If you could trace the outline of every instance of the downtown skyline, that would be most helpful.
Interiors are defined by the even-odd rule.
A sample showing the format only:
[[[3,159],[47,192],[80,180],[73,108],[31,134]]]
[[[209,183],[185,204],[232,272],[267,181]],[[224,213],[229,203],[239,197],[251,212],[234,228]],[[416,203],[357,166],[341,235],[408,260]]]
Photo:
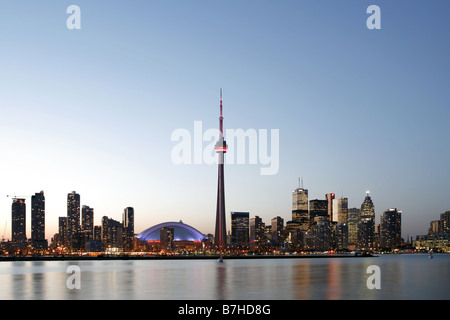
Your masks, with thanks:
[[[315,3],[311,1],[277,4],[268,1],[244,3],[160,2],[103,5],[80,0],[82,23],[80,30],[68,30],[65,25],[67,4],[41,3],[3,3],[0,25],[5,32],[0,36],[2,64],[0,98],[2,115],[0,147],[4,154],[0,163],[0,226],[6,227],[5,237],[10,239],[11,196],[30,196],[44,189],[46,197],[46,239],[57,232],[58,217],[66,215],[66,194],[75,189],[81,196],[81,203],[95,209],[95,225],[103,215],[118,219],[124,207],[135,207],[137,233],[160,222],[182,220],[205,233],[214,233],[217,187],[217,165],[175,165],[170,157],[174,142],[169,138],[178,127],[193,131],[194,121],[202,121],[205,129],[217,127],[218,88],[223,88],[227,128],[280,129],[280,166],[277,175],[260,176],[259,166],[247,164],[225,165],[225,188],[227,227],[230,211],[244,211],[268,221],[275,216],[291,217],[291,193],[297,186],[297,177],[303,177],[310,199],[323,199],[328,192],[349,199],[349,208],[361,206],[366,190],[370,190],[374,202],[377,224],[381,213],[390,208],[402,210],[402,236],[425,234],[430,222],[449,209],[448,190],[450,178],[447,123],[450,117],[446,88],[449,83],[449,45],[443,41],[449,33],[445,17],[450,5],[442,3],[376,1],[382,10],[382,30],[368,30],[365,25],[367,3]],[[30,202],[27,198],[27,221]]]

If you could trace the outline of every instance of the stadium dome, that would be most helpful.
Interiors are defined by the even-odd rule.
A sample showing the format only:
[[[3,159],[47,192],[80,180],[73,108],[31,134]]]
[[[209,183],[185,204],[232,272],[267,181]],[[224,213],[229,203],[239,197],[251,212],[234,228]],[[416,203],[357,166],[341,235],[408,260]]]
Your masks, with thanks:
[[[164,227],[169,227],[174,229],[174,241],[184,241],[201,242],[206,240],[208,236],[206,236],[193,227],[181,222],[166,222],[155,225],[145,230],[138,235],[137,238],[142,241],[160,241],[160,230]]]

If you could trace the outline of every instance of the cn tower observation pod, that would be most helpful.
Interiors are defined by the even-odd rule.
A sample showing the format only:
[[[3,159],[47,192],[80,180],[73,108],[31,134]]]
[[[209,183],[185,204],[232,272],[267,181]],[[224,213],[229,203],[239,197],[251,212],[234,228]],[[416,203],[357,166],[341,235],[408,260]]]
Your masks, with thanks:
[[[207,236],[203,234],[193,227],[183,223],[181,222],[166,222],[155,225],[145,230],[138,235],[137,238],[142,241],[151,241],[153,242],[160,241],[160,232],[162,228],[173,228],[174,232],[174,241],[178,241],[201,242],[206,241]]]

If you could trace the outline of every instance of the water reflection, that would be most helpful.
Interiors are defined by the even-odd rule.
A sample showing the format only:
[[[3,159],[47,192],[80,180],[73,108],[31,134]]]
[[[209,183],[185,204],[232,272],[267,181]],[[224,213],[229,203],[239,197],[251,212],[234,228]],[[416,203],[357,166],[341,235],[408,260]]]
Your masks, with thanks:
[[[222,263],[212,260],[160,261],[140,261],[24,262],[0,262],[0,299],[7,299],[182,299],[213,299],[218,300],[239,299],[287,299],[291,300],[326,299],[334,300],[347,299],[449,299],[448,282],[450,274],[450,255],[438,256],[431,260],[418,255],[412,257],[392,256],[358,259],[278,259],[226,260]],[[368,290],[366,283],[368,278],[367,267],[373,264],[379,265],[381,272],[381,290]],[[70,289],[65,285],[68,278],[67,267],[76,263],[81,269],[81,290]]]

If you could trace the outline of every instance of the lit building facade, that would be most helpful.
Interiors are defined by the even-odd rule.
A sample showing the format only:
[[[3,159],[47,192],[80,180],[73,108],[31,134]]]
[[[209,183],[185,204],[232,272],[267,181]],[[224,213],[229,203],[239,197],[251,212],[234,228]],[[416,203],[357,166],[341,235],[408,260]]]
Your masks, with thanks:
[[[283,234],[284,228],[284,219],[278,216],[271,219],[271,226],[270,230],[271,234],[271,240],[273,244],[276,248],[279,248],[283,246],[284,242]]]
[[[32,244],[35,249],[48,249],[48,244],[45,238],[45,199],[44,192],[42,191],[39,193],[35,193],[31,198],[31,238]]]
[[[72,247],[73,242],[79,242],[75,238],[76,235],[79,234],[80,228],[80,195],[74,191],[69,193],[67,199],[67,246]]]
[[[26,232],[26,208],[25,199],[13,198],[12,207],[12,219],[11,230],[12,242],[16,245],[20,247],[25,246],[27,241]]]
[[[231,212],[231,236],[230,243],[233,248],[248,248],[249,244],[249,212]]]
[[[320,220],[325,219],[329,220],[328,211],[328,201],[326,200],[322,200],[317,199],[313,200],[310,200],[310,226],[311,230],[318,219]]]
[[[300,225],[298,230],[308,231],[310,226],[309,223],[308,194],[308,190],[303,188],[296,188],[292,193],[292,221],[297,221]]]
[[[348,245],[355,246],[357,245],[358,239],[358,223],[359,223],[361,219],[360,208],[349,208],[348,211],[348,217],[347,221],[348,229]]]
[[[386,211],[381,215],[380,224],[380,248],[389,248],[394,249],[399,247],[402,243],[401,238],[401,212],[395,208]]]
[[[93,240],[94,232],[93,233],[94,227],[94,209],[86,205],[82,205],[81,224],[81,229],[85,242]]]
[[[134,248],[134,235],[135,229],[134,224],[135,226],[134,219],[134,208],[132,207],[128,207],[124,209],[122,222],[123,220],[124,238],[124,250],[127,251],[132,251]]]

